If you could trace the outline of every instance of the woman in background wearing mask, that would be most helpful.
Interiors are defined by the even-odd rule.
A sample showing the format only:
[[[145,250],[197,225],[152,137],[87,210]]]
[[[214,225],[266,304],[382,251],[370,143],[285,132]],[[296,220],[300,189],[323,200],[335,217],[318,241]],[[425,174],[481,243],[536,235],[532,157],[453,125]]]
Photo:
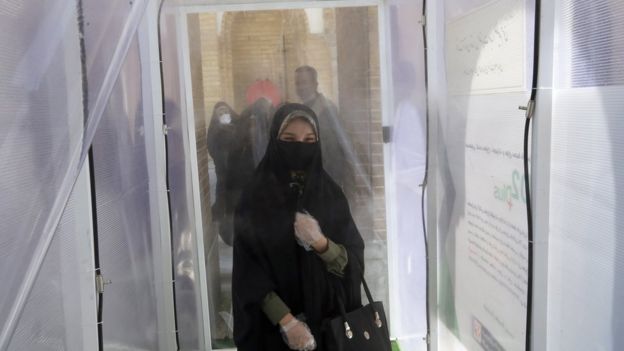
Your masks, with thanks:
[[[212,219],[218,223],[219,235],[226,244],[233,245],[233,214],[235,206],[245,185],[251,177],[254,167],[248,120],[241,119],[226,102],[217,102],[214,107],[207,134],[207,140],[208,152],[214,161],[216,176],[216,187],[215,202],[212,207]]]
[[[239,351],[325,350],[322,340],[324,322],[340,313],[336,296],[340,293],[347,311],[361,306],[360,288],[363,259],[364,243],[354,223],[344,194],[322,167],[321,142],[317,119],[312,109],[300,104],[286,104],[276,112],[271,125],[267,151],[242,195],[235,213],[235,232],[233,278],[234,338]]]

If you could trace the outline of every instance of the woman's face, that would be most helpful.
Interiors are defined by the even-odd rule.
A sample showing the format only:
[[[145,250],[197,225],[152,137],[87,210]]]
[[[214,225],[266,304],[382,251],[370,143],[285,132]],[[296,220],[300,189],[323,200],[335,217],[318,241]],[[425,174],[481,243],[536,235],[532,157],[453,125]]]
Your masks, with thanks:
[[[224,105],[220,105],[216,110],[216,116],[218,117],[225,114],[229,114],[229,112],[230,112],[228,107]]]
[[[308,122],[301,118],[296,118],[291,121],[282,132],[279,137],[279,140],[287,142],[293,142],[314,143],[317,141],[317,137],[312,126]]]

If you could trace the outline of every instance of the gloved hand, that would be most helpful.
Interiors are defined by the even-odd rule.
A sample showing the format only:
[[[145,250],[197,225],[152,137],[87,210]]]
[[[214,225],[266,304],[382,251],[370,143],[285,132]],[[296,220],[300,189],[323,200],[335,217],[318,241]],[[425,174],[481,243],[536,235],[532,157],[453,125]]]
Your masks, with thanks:
[[[315,218],[310,215],[305,213],[297,212],[295,216],[295,220],[294,225],[295,235],[299,244],[305,248],[306,250],[310,250],[310,247],[319,240],[321,240],[324,236],[321,231],[318,223]]]
[[[306,323],[296,318],[292,318],[288,323],[279,327],[284,340],[290,349],[295,350],[307,351],[316,349],[316,343],[314,337]]]

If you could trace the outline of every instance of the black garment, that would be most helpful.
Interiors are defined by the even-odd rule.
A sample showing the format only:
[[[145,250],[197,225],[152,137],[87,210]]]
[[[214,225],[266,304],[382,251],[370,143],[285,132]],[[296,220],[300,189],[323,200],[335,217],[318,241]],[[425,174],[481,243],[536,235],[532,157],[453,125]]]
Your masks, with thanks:
[[[314,98],[304,103],[314,111],[319,120],[319,128],[323,138],[322,153],[323,151],[323,167],[332,178],[343,190],[346,194],[350,194],[355,191],[355,175],[354,170],[358,161],[350,141],[340,121],[337,108],[335,104],[321,93],[317,93]]]
[[[219,102],[215,106],[208,130],[207,137],[208,152],[214,161],[216,174],[216,187],[215,202],[212,208],[213,221],[219,222],[219,234],[226,244],[233,245],[233,215],[236,204],[244,187],[252,177],[254,168],[249,125],[249,119],[240,117],[224,102]],[[221,106],[225,106],[230,110],[231,122],[226,124],[220,123],[216,110]]]
[[[261,309],[262,299],[273,290],[286,304],[295,316],[303,312],[319,346],[316,350],[324,350],[322,343],[322,329],[324,320],[336,316],[339,311],[335,297],[337,293],[344,292],[347,310],[361,306],[360,289],[364,244],[351,216],[346,198],[339,187],[322,168],[320,141],[316,145],[316,152],[305,172],[305,186],[301,194],[295,180],[290,178],[291,173],[279,150],[277,143],[277,133],[282,122],[292,111],[303,110],[317,120],[312,110],[301,104],[287,104],[276,112],[270,131],[270,141],[264,158],[256,170],[253,179],[243,193],[235,213],[234,259],[232,289],[233,293],[234,338],[239,351],[277,351],[289,349],[282,339],[278,326],[272,325]],[[293,226],[296,209],[305,210],[317,219],[323,232],[329,239],[346,247],[349,261],[341,278],[327,272],[325,264],[319,256],[312,251],[306,251],[296,243]]]
[[[269,120],[273,110],[270,101],[265,98],[259,98],[251,105],[241,113],[241,118],[249,120],[249,124],[250,142],[255,166],[257,166],[262,159],[266,150],[268,142],[269,126]]]

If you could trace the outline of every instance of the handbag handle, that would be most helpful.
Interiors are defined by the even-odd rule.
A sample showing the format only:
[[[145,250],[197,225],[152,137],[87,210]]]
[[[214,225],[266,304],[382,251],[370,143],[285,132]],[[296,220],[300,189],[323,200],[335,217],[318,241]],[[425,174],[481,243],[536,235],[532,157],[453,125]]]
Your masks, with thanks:
[[[382,322],[379,314],[376,310],[373,303],[374,301],[371,293],[367,283],[364,277],[364,273],[359,264],[359,262],[355,261],[357,267],[361,275],[362,284],[364,288],[366,296],[369,302],[369,305],[373,312],[375,318],[374,322],[377,327],[380,328],[383,326],[383,322]],[[348,339],[350,339],[353,337],[353,333],[348,322],[346,315],[346,310],[340,293],[338,293],[337,296],[338,303],[341,315],[344,321],[345,334]],[[342,287],[339,291],[343,291]]]

